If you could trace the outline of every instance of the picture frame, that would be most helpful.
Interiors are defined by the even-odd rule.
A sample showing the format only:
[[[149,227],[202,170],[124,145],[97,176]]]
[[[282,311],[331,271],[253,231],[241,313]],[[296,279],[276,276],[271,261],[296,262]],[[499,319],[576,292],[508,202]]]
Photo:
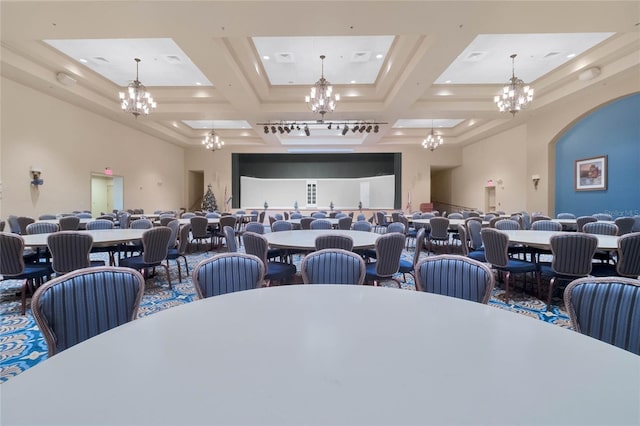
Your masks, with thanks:
[[[575,191],[607,190],[607,155],[590,158],[575,160],[574,175],[574,183]]]

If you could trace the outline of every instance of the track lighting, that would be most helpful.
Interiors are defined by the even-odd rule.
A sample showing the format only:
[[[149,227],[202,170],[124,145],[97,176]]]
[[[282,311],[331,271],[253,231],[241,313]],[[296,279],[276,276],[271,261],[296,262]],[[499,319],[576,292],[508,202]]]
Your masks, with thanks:
[[[283,134],[284,132],[284,130],[282,126],[278,126],[278,132],[279,130],[280,134]]]
[[[320,128],[324,129],[325,125],[327,130],[335,129],[345,137],[350,129],[354,133],[358,132],[362,133],[365,132],[370,133],[372,130],[378,134],[381,124],[388,124],[381,122],[359,120],[350,125],[348,121],[339,123],[328,122],[316,121],[304,121],[300,122],[290,121],[278,121],[277,123],[265,122],[255,124],[262,126],[265,134],[276,134],[278,131],[280,135],[285,134],[289,134],[294,131],[303,132],[307,136],[311,136],[311,130]]]
[[[264,133],[267,134],[269,133],[269,129],[267,125],[265,125],[264,128]]]
[[[276,132],[276,127],[272,125],[271,127],[271,131],[274,135]]]
[[[341,133],[343,136],[346,135],[349,129],[348,125],[346,124],[345,124],[343,129]]]
[[[329,123],[328,127],[327,127],[330,131],[332,128],[332,123]]]
[[[366,129],[366,132],[369,133],[370,133],[372,129],[372,125],[368,125]]]
[[[379,131],[379,126],[376,124],[374,127],[374,133],[378,133]]]
[[[307,125],[305,125],[304,130],[306,136],[310,136],[310,131]]]

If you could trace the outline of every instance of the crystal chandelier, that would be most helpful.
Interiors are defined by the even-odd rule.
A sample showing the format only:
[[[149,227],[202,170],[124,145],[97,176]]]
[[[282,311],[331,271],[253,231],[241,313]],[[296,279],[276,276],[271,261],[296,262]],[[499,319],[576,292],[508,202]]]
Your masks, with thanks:
[[[326,56],[322,55],[320,57],[322,64],[321,78],[317,81],[311,89],[310,94],[311,95],[305,96],[305,101],[312,111],[320,113],[324,120],[324,114],[328,112],[333,112],[337,103],[340,99],[340,95],[336,94],[332,96],[332,85],[324,78],[323,71],[323,65],[325,57]]]
[[[507,111],[515,115],[519,111],[527,107],[532,102],[533,96],[533,88],[527,85],[520,79],[515,76],[515,60],[516,54],[512,54],[510,57],[512,58],[512,76],[508,84],[504,87],[501,95],[496,95],[493,99],[501,113]]]
[[[224,143],[215,132],[214,130],[210,130],[212,131],[206,135],[205,139],[202,140],[202,144],[204,145],[206,149],[213,151],[219,150],[223,147]]]
[[[141,60],[139,58],[135,58],[136,64],[136,79],[129,84],[126,92],[120,92],[119,95],[121,102],[121,107],[123,111],[133,114],[136,118],[140,115],[148,115],[152,109],[155,109],[157,105],[143,84],[138,80],[138,67]]]
[[[432,127],[430,132],[427,136],[422,143],[423,148],[433,151],[444,143],[443,137],[439,134],[435,134],[432,123]]]

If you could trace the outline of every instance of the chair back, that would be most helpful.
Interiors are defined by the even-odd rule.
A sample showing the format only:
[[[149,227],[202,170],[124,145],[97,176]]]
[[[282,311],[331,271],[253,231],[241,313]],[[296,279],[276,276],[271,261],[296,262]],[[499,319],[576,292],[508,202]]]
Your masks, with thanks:
[[[359,285],[363,284],[365,277],[365,262],[361,256],[350,251],[334,248],[327,248],[309,254],[304,257],[301,266],[302,279],[305,284],[348,284]]]
[[[190,219],[197,216],[194,212],[184,212],[183,214],[182,212],[181,218],[186,219]]]
[[[419,261],[416,267],[416,288],[421,291],[443,295],[486,304],[489,300],[495,284],[495,278],[490,268],[485,264],[467,257],[454,255],[439,255],[437,256],[430,256]]]
[[[471,246],[474,250],[480,249],[483,245],[481,234],[482,226],[482,220],[478,218],[469,218],[465,222],[469,239]]]
[[[53,220],[57,218],[56,215],[52,214],[42,214],[37,218],[40,220]]]
[[[56,223],[44,222],[35,222],[30,224],[26,228],[26,234],[40,234],[57,232],[60,229]]]
[[[146,230],[142,235],[143,252],[142,256],[145,263],[158,263],[162,261],[167,257],[168,247],[172,232],[168,227],[157,227]]]
[[[389,224],[387,228],[387,232],[392,232],[404,234],[405,232],[405,226],[403,223],[399,222],[393,222]]]
[[[219,218],[222,216],[219,213],[215,212],[210,212],[205,214],[205,218],[209,219],[212,218]],[[256,218],[257,220],[257,217]]]
[[[219,220],[219,225],[222,230],[225,226],[229,226],[235,229],[236,229],[236,225],[238,221],[238,219],[233,215],[229,215],[225,216],[222,216]],[[206,233],[206,226],[204,232]]]
[[[161,217],[159,218],[160,226],[167,226],[168,223],[174,220],[175,220],[175,216],[171,215],[167,215],[163,217]]]
[[[179,233],[178,250],[178,254],[184,256],[187,251],[189,243],[189,236],[191,229],[191,224],[185,224],[180,227]]]
[[[312,217],[304,217],[300,219],[300,223],[301,229],[305,230],[311,229],[311,224],[315,219]]]
[[[58,275],[81,269],[90,267],[90,254],[93,243],[93,238],[90,234],[82,233],[75,231],[61,231],[48,235],[47,240],[47,245],[52,257],[52,268]]]
[[[390,277],[399,271],[400,260],[405,242],[405,236],[402,234],[393,232],[395,233],[386,233],[377,238],[375,245],[376,257],[375,268],[376,274],[380,277]]]
[[[20,234],[21,229],[17,219],[18,219],[18,217],[14,215],[10,215],[7,217],[7,221],[9,225],[10,231],[13,233]]]
[[[252,232],[260,234],[264,234],[264,225],[255,221],[247,223],[247,224],[245,228],[245,232]]]
[[[447,218],[452,219],[463,219],[465,218],[463,214],[461,213],[450,213],[447,217]]]
[[[430,238],[435,239],[444,239],[449,240],[448,228],[449,230],[449,219],[444,217],[434,217],[429,220],[430,228]]]
[[[635,224],[635,219],[632,217],[617,217],[614,222],[618,229],[618,235],[623,235],[631,233]]]
[[[481,236],[485,250],[485,257],[488,263],[497,267],[506,267],[509,262],[508,252],[509,238],[505,233],[493,228],[483,228],[481,231]]]
[[[315,242],[315,246],[316,250],[319,250],[331,248],[342,249],[348,251],[352,251],[354,246],[353,239],[349,236],[345,235],[333,234],[328,234],[316,237]]]
[[[343,230],[350,230],[352,224],[353,218],[347,215],[343,216],[345,217],[340,217],[338,220],[338,229]]]
[[[87,339],[120,325],[135,320],[144,290],[144,279],[139,272],[129,268],[101,266],[74,271],[45,283],[35,292],[31,304],[34,318],[42,333],[47,344],[49,357]]]
[[[129,222],[129,227],[132,229],[149,229],[153,228],[153,223],[148,219],[138,219]]]
[[[291,223],[284,220],[277,220],[271,225],[271,229],[273,233],[274,232],[288,231],[293,229],[293,225]]]
[[[201,299],[234,292],[253,289],[257,288],[262,284],[265,273],[265,267],[262,261],[257,257],[253,255],[241,253],[221,253],[209,258],[207,258],[198,263],[193,270],[192,277],[197,296]]]
[[[332,229],[332,225],[330,221],[325,219],[316,219],[312,221],[310,225],[310,229],[321,230],[327,230]]]
[[[238,249],[235,237],[235,231],[232,227],[228,226],[224,226],[226,227],[223,227],[223,233],[225,237],[225,240],[227,248],[229,252],[238,252]]]
[[[636,278],[640,277],[640,232],[639,232],[622,235],[618,241],[618,258],[616,268],[618,275],[631,278]]]
[[[300,219],[302,218],[302,214],[295,212],[290,214],[290,219]]]
[[[61,231],[74,231],[78,230],[80,221],[80,218],[79,218],[75,216],[67,216],[65,217],[61,217],[59,220],[59,226]]]
[[[381,211],[377,211],[375,214],[376,220],[377,225],[382,226],[386,226],[387,224],[386,216],[385,212]]]
[[[577,218],[576,219],[576,223],[577,231],[580,232],[584,232],[583,229],[584,225],[588,223],[595,222],[598,220],[595,217],[591,216],[581,216]]]
[[[91,221],[86,224],[86,229],[89,230],[110,229],[114,229],[114,222],[106,219],[97,219]]]
[[[263,235],[251,232],[245,232],[242,237],[245,248],[245,251],[247,254],[251,254],[257,257],[264,263],[266,269],[267,262],[268,242]]]
[[[571,213],[558,213],[556,216],[557,219],[576,219],[576,218],[575,214]]]
[[[435,214],[430,212],[425,212],[427,213],[422,213],[420,217],[422,219],[430,219],[437,216]]]
[[[20,234],[24,235],[28,235],[26,229],[28,225],[33,223],[36,221],[32,217],[21,216],[17,218],[17,219],[20,229]]]
[[[466,228],[463,224],[458,224],[456,228],[458,235],[460,254],[463,256],[468,256],[469,252],[468,238]],[[458,247],[457,245],[453,247]]]
[[[425,242],[426,230],[425,228],[420,228],[417,230],[416,237],[415,248],[412,263],[414,265],[414,269],[420,257],[421,252]]]
[[[573,329],[581,333],[631,352],[640,356],[640,291],[640,281],[635,279],[611,277],[596,278],[588,277],[575,280],[568,285],[564,293],[564,299],[569,315]]]
[[[371,223],[365,220],[359,220],[352,224],[352,229],[358,231],[370,232],[372,231],[372,227]]]
[[[516,221],[511,219],[500,219],[502,220],[498,220],[495,224],[495,229],[502,230],[520,230],[521,228],[520,224]]]
[[[127,229],[129,228],[130,220],[130,214],[127,212],[121,212],[118,216],[119,227],[122,229]]]
[[[596,236],[583,233],[565,233],[554,235],[550,239],[550,244],[553,257],[551,266],[554,272],[558,274],[578,277],[587,275],[591,272],[592,266],[592,260],[596,251],[598,240]]]
[[[326,218],[326,214],[322,212],[315,212],[311,214],[311,217],[317,219],[321,219]]]
[[[88,212],[82,212],[75,214],[75,216],[81,219],[88,219],[92,218],[92,214]]]
[[[560,223],[549,220],[539,220],[534,222],[531,226],[531,230],[542,231],[562,231],[563,227]]]
[[[25,265],[23,256],[24,246],[24,241],[22,237],[15,233],[10,233],[0,232],[0,275],[7,277],[16,276],[22,274],[25,269]]]
[[[618,229],[617,225],[611,223],[605,222],[592,222],[584,225],[583,230],[584,233],[614,236],[618,234]]]
[[[205,217],[198,216],[194,216],[189,219],[191,227],[192,238],[208,238],[209,236],[207,231],[208,223],[208,219]],[[224,229],[224,226],[235,226],[235,217],[231,216],[220,217],[220,227]],[[231,225],[228,224],[231,223]]]
[[[601,213],[597,213],[590,215],[596,219],[596,220],[601,221],[612,221],[613,219],[612,215],[611,214]]]
[[[171,230],[171,232],[168,244],[168,249],[171,249],[176,247],[178,235],[180,228],[180,224],[179,220],[175,219],[171,220],[173,221],[168,222],[165,226]]]

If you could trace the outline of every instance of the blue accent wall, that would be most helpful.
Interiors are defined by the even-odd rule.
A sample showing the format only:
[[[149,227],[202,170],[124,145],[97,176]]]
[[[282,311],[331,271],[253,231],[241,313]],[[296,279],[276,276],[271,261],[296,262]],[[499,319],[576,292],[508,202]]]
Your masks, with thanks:
[[[555,188],[555,213],[569,212],[580,216],[603,212],[611,213],[614,217],[640,215],[640,94],[634,94],[605,105],[587,115],[570,128],[557,140],[555,148],[556,160],[555,169],[556,175]],[[608,156],[607,189],[603,191],[574,191],[574,166],[575,160],[601,156]]]

